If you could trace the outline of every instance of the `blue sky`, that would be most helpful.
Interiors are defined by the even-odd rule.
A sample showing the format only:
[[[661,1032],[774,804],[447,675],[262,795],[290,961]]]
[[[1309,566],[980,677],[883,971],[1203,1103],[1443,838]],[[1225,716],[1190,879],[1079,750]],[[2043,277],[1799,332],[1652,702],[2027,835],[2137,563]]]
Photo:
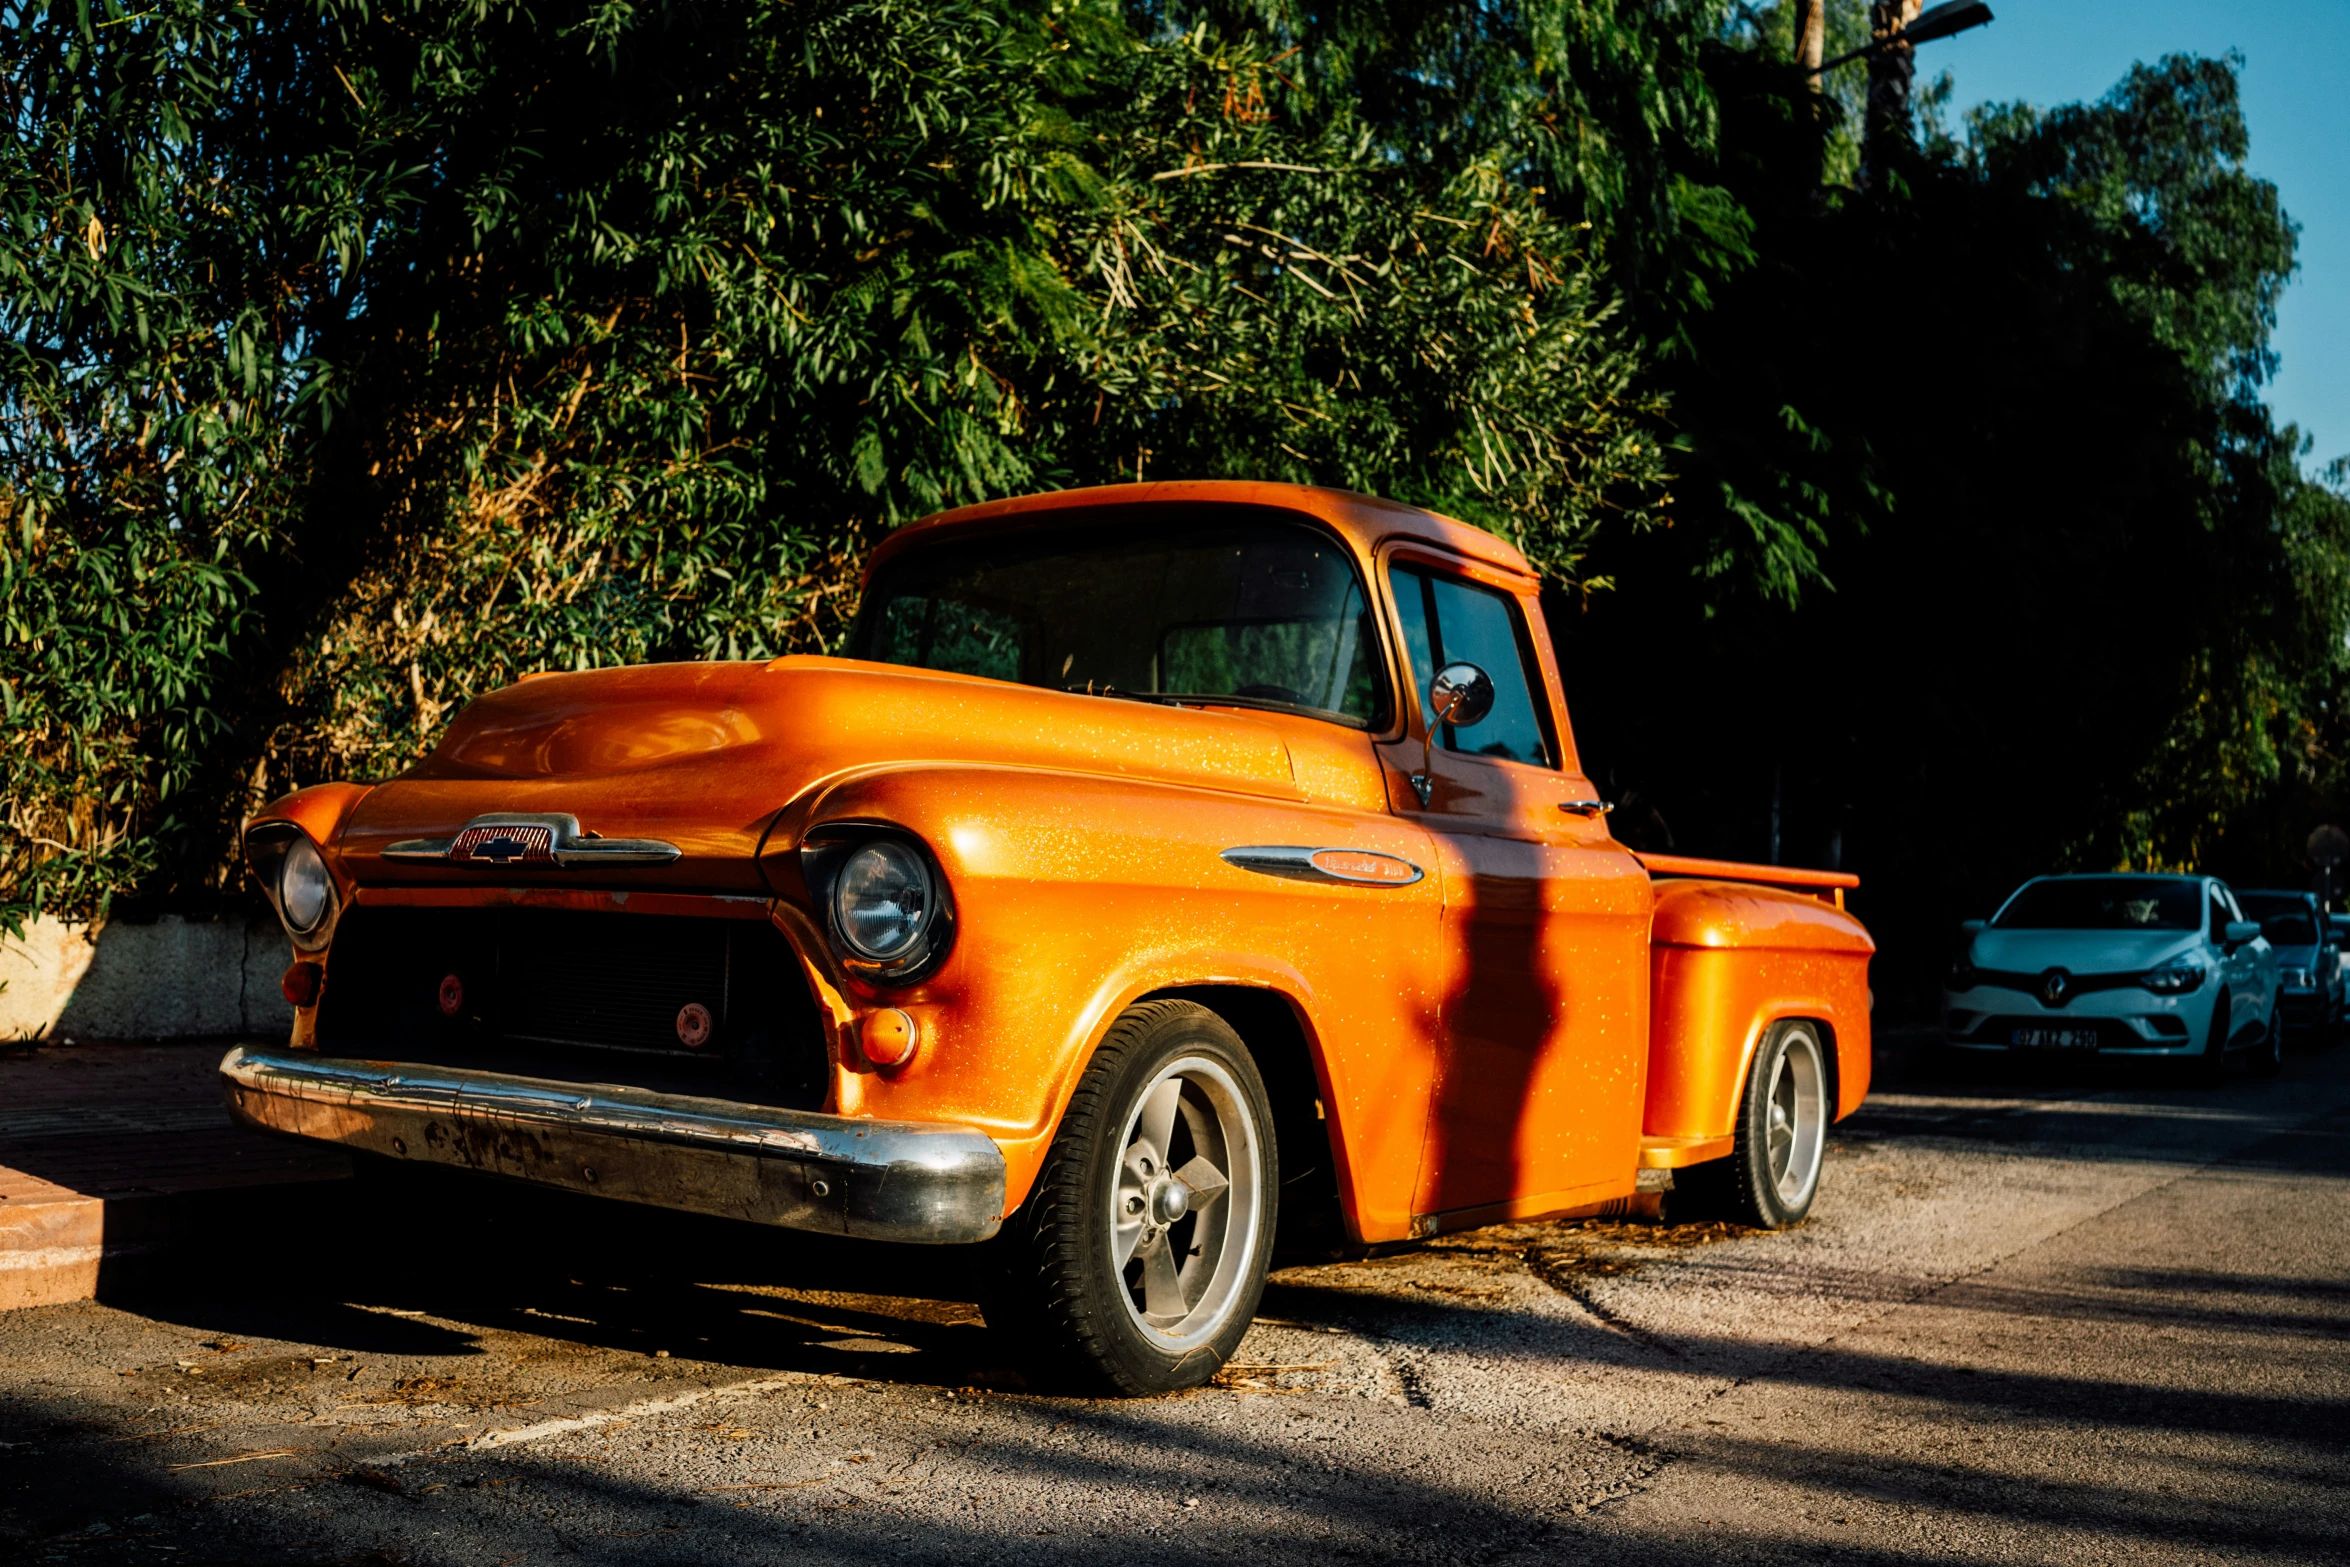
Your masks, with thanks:
[[[2183,52],[2217,56],[2232,48],[2244,56],[2243,97],[2251,138],[2250,167],[2279,187],[2285,209],[2300,225],[2299,270],[2283,298],[2275,343],[2283,363],[2267,394],[2277,415],[2315,438],[2313,464],[2350,454],[2350,0],[1990,0],[1996,19],[1991,25],[1919,49],[1921,82],[1946,71],[1954,80],[1953,120],[1976,103],[2022,99],[2043,106],[2103,96],[2133,62]]]

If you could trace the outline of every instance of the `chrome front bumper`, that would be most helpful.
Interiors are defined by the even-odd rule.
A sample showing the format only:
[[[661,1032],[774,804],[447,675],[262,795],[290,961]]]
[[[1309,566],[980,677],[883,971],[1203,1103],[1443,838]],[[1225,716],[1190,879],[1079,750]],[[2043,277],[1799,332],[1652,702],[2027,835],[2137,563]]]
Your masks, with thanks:
[[[984,1241],[1000,1228],[1006,1178],[1002,1153],[984,1133],[966,1126],[864,1120],[604,1085],[583,1085],[485,1072],[238,1047],[219,1066],[227,1105],[236,1119],[255,1128],[395,1158],[457,1167],[600,1196],[772,1225],[895,1242],[950,1244]]]

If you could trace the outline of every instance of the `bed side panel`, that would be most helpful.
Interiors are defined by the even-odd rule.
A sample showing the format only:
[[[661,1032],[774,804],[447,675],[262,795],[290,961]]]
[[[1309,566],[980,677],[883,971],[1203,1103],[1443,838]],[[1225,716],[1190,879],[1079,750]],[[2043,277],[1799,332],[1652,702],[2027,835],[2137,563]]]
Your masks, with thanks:
[[[1711,1138],[1731,1135],[1745,1074],[1764,1031],[1781,1018],[1812,1018],[1826,1025],[1838,1075],[1838,1119],[1859,1106],[1869,1088],[1870,1038],[1867,966],[1874,946],[1856,918],[1821,898],[1746,884],[1702,881],[1660,883],[1651,947],[1652,1024],[1643,1134],[1651,1138]]]

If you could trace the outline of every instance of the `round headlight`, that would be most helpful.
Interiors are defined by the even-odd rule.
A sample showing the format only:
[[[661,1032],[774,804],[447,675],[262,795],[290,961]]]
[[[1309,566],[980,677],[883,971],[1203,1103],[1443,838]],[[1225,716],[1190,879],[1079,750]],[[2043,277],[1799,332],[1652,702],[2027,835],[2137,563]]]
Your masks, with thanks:
[[[317,930],[332,904],[332,882],[326,867],[315,846],[305,837],[296,839],[281,863],[277,896],[282,916],[289,929],[297,936],[308,935]]]
[[[929,873],[919,854],[901,844],[881,839],[855,850],[841,866],[833,896],[836,924],[843,940],[861,957],[887,963],[907,956],[922,939],[936,907]]]

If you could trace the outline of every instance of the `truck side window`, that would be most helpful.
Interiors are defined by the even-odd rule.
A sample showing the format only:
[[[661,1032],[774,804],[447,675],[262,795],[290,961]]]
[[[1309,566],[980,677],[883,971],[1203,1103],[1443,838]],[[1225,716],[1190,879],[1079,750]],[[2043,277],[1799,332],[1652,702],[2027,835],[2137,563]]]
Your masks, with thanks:
[[[1447,725],[1439,741],[1446,749],[1548,767],[1557,765],[1546,725],[1532,695],[1536,685],[1527,642],[1513,600],[1500,592],[1412,567],[1396,566],[1389,571],[1415,687],[1423,708],[1434,671],[1450,661],[1467,660],[1484,668],[1496,686],[1492,713],[1465,732]]]

